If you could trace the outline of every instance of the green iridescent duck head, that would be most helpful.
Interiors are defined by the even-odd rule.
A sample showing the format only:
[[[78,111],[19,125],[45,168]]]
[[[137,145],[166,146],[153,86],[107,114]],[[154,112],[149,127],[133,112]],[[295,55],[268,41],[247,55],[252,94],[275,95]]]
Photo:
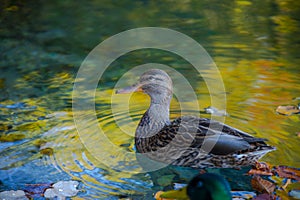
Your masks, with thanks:
[[[215,174],[210,173],[206,173],[204,174],[200,174],[196,176],[188,183],[187,187],[183,188],[179,190],[168,191],[161,194],[160,193],[160,198],[169,199],[173,199],[188,200],[186,199],[195,200],[231,200],[232,198],[231,196],[229,183],[222,176]]]
[[[187,194],[191,200],[193,200],[200,199],[200,197],[202,197],[201,199],[205,200],[227,200],[231,199],[230,188],[229,183],[222,176],[215,174],[209,173],[205,173],[207,174],[202,174],[195,177],[190,181],[187,187]]]

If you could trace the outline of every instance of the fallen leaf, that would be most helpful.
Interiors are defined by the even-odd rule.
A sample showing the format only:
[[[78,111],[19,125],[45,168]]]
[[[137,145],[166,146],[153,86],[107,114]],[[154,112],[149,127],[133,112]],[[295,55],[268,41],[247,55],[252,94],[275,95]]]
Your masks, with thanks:
[[[300,171],[299,169],[286,166],[277,166],[274,168],[274,172],[276,172],[279,177],[294,179],[295,180],[300,181]]]
[[[28,196],[29,197],[33,199],[37,198],[42,197],[46,189],[50,188],[51,186],[51,184],[44,183],[46,184],[26,184],[25,188],[24,189],[24,190]]]
[[[262,171],[257,169],[252,169],[247,173],[250,175],[266,175],[271,176],[274,174],[271,172]]]
[[[300,113],[300,109],[296,106],[292,105],[293,106],[289,105],[291,106],[278,106],[276,110],[277,113],[285,115],[288,115]]]
[[[275,189],[275,184],[269,181],[264,179],[259,176],[254,176],[252,180],[251,179],[251,184],[253,188],[257,191],[261,192],[262,193],[267,192],[269,194],[273,193]]]
[[[256,162],[255,167],[257,169],[268,171],[272,170],[271,169],[271,165],[265,162]]]
[[[273,174],[271,168],[272,167],[268,164],[264,162],[256,162],[255,167],[254,165],[254,169],[252,169],[247,173],[250,175],[265,175],[272,176]]]

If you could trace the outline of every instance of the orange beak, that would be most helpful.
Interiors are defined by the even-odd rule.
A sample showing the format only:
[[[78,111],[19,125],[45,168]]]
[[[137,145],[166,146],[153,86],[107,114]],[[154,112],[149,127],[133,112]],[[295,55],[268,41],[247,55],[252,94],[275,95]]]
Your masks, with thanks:
[[[139,84],[135,84],[131,86],[130,86],[117,90],[116,89],[116,94],[124,94],[134,92],[141,92],[143,91]]]

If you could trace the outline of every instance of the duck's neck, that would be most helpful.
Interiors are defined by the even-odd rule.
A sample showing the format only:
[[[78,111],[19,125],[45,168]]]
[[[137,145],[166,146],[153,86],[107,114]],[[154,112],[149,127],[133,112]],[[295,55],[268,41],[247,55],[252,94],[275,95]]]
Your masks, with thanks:
[[[151,104],[149,108],[144,114],[137,128],[136,133],[136,138],[146,138],[154,135],[160,131],[164,126],[169,124],[170,123],[169,116],[169,110],[171,98],[171,96],[167,96],[161,100],[159,100],[151,98]]]

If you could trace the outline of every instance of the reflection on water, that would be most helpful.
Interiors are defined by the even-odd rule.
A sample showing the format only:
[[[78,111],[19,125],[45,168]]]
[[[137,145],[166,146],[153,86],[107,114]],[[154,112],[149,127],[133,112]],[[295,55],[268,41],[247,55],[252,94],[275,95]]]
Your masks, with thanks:
[[[287,165],[300,168],[299,115],[283,116],[275,112],[277,105],[298,104],[300,95],[299,62],[299,19],[297,18],[300,8],[298,1],[235,1],[225,4],[221,1],[184,1],[175,5],[173,1],[157,2],[150,1],[95,2],[80,2],[58,1],[54,4],[27,3],[23,5],[5,0],[0,14],[1,24],[0,34],[3,39],[1,43],[0,80],[0,151],[0,190],[21,189],[28,183],[49,183],[72,178],[83,182],[81,198],[116,198],[131,195],[139,197],[152,194],[152,182],[148,174],[139,174],[141,167],[123,154],[109,148],[113,147],[134,155],[133,136],[137,123],[149,104],[149,98],[144,94],[139,93],[128,96],[115,97],[113,104],[117,110],[112,112],[112,100],[113,88],[121,76],[135,66],[151,62],[161,63],[169,66],[181,73],[187,78],[198,96],[196,101],[179,102],[174,97],[171,104],[171,119],[182,115],[199,115],[192,109],[180,110],[183,103],[186,108],[191,108],[198,103],[201,110],[211,105],[210,94],[205,83],[192,66],[179,56],[164,51],[146,50],[132,52],[119,58],[109,67],[100,81],[97,89],[95,107],[97,119],[111,146],[101,145],[99,134],[92,126],[85,131],[89,146],[78,136],[73,119],[72,106],[72,86],[75,75],[82,60],[92,48],[109,36],[131,28],[146,26],[158,26],[171,28],[191,36],[207,49],[218,66],[224,81],[227,98],[227,110],[226,123],[258,137],[267,138],[270,145],[277,147],[277,150],[266,155],[262,160],[275,165]],[[111,157],[110,167],[100,158],[104,151]],[[24,102],[27,106],[13,108],[6,105],[13,105],[18,102]],[[128,85],[136,81],[138,77],[131,76],[128,80]],[[124,102],[129,99],[129,112]],[[88,116],[91,110],[80,111]],[[89,101],[83,93],[81,98],[85,101]],[[209,70],[202,73],[209,77]],[[201,113],[202,118],[211,116]],[[86,120],[87,125],[92,122]]]

